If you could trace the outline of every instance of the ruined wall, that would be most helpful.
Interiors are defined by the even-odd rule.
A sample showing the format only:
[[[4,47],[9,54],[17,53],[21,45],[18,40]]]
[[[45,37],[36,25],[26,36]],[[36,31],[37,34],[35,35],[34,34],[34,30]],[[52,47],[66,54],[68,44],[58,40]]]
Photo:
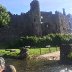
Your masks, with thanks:
[[[52,33],[56,33],[56,25],[55,20],[55,16],[56,15],[52,14],[52,12],[41,12],[41,16],[43,17],[42,22],[43,22],[42,25],[43,34],[48,35],[46,34]]]
[[[61,13],[58,14],[59,18],[59,23],[60,33],[68,34],[69,32],[70,26],[69,25],[69,21],[66,15],[64,15]]]
[[[71,34],[72,32],[72,15],[70,14],[68,14],[67,17],[69,21],[69,23],[70,29],[69,30]]]
[[[61,13],[57,11],[56,10],[55,14],[52,14],[52,12],[41,12],[41,16],[43,17],[42,20],[43,23],[42,24],[43,35],[46,35],[50,33],[62,33],[66,34],[69,33],[70,26],[69,23],[68,17],[65,15],[64,15]]]

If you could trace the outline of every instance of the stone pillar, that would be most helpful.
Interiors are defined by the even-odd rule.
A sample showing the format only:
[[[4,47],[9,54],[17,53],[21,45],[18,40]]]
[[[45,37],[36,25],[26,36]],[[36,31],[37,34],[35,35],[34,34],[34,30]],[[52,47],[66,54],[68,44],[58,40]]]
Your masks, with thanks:
[[[70,52],[72,45],[70,45],[62,44],[60,47],[60,61],[63,62],[68,62],[69,61],[68,56],[68,55]]]

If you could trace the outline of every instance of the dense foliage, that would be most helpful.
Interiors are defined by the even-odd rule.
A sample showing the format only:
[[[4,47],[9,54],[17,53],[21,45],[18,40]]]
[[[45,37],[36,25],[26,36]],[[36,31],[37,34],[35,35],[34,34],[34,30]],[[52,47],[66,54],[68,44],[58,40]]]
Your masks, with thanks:
[[[13,47],[21,47],[25,46],[38,47],[46,47],[47,45],[56,46],[60,46],[62,44],[71,44],[72,42],[72,35],[66,34],[48,34],[48,35],[41,37],[32,36],[28,37],[29,36],[23,37],[22,37],[18,40],[14,41],[14,43]]]
[[[10,21],[10,17],[5,7],[3,7],[0,3],[0,27],[1,27],[8,24]]]

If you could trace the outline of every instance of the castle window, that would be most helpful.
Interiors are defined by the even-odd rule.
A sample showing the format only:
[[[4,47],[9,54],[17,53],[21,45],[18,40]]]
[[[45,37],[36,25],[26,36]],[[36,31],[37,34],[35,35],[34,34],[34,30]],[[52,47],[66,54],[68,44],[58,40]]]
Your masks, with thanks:
[[[41,16],[41,19],[43,19],[43,16]]]
[[[64,26],[63,29],[64,30],[65,30]]]
[[[36,19],[34,17],[34,22],[36,22]]]
[[[48,28],[48,25],[45,26]]]

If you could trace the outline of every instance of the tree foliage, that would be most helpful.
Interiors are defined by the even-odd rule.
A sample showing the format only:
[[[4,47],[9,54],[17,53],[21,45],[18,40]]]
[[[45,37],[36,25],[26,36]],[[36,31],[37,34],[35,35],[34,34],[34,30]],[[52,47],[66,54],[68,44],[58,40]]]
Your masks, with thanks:
[[[40,37],[32,36],[31,36],[22,37],[16,41],[12,42],[15,44],[13,46],[11,44],[9,48],[11,48],[11,46],[13,47],[23,47],[27,46],[34,47],[39,47],[37,48],[42,47],[43,47],[43,48],[47,46],[47,45],[54,46],[60,46],[62,44],[72,44],[72,35],[66,34],[48,34],[48,35]],[[9,43],[8,44],[9,46]]]
[[[1,27],[8,24],[10,21],[10,17],[5,7],[0,4],[0,27]]]

